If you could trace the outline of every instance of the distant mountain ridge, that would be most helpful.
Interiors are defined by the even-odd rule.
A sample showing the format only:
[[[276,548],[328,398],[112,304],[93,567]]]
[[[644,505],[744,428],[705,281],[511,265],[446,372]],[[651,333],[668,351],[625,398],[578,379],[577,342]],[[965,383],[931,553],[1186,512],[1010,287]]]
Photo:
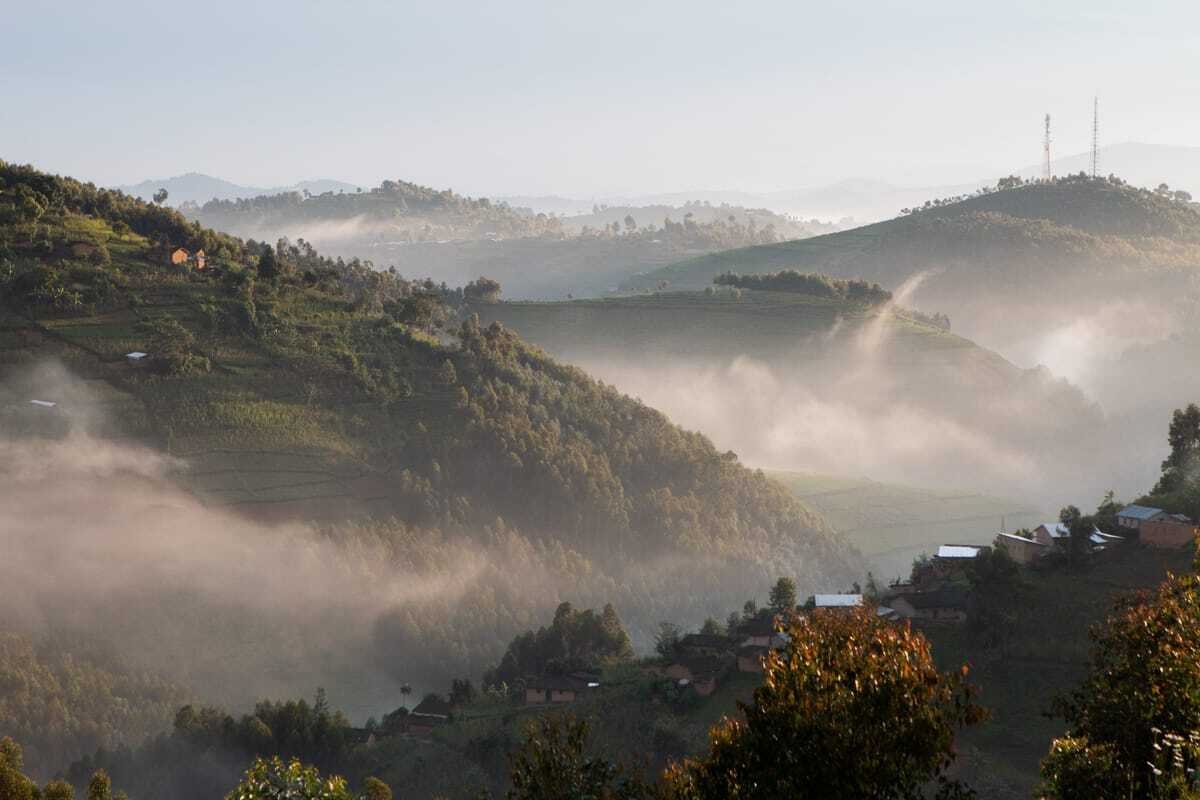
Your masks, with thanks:
[[[849,218],[860,225],[891,218],[903,208],[921,204],[925,199],[968,193],[1009,173],[1029,179],[1041,177],[1043,167],[1038,163],[1015,168],[996,168],[992,174],[950,183],[932,180],[911,184],[868,178],[851,178],[831,183],[791,189],[758,192],[735,190],[711,189],[656,193],[631,193],[596,196],[589,199],[564,196],[508,196],[501,198],[516,207],[528,207],[537,211],[570,215],[587,213],[594,205],[618,206],[680,205],[690,202],[725,203],[753,208],[759,207],[808,219],[814,217],[827,221],[840,221]],[[1123,142],[1100,148],[1099,157],[1100,174],[1117,174],[1134,185],[1157,186],[1162,182],[1200,196],[1200,147]],[[1053,157],[1052,170],[1056,176],[1090,171],[1090,151]]]
[[[145,180],[139,183],[112,187],[148,202],[159,189],[166,189],[169,195],[167,204],[177,207],[185,203],[203,204],[212,200],[231,200],[292,192],[302,192],[306,190],[313,194],[328,192],[354,192],[360,189],[357,185],[330,179],[318,179],[301,181],[289,186],[267,187],[258,187],[243,185],[201,173],[191,172],[157,180]]]

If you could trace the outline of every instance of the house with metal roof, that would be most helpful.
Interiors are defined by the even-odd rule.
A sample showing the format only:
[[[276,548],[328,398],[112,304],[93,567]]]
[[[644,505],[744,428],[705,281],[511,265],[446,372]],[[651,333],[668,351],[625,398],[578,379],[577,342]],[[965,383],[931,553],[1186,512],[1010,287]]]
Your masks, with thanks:
[[[1117,521],[1120,526],[1132,530],[1139,530],[1142,523],[1159,519],[1168,515],[1160,508],[1131,504],[1117,511]]]
[[[997,534],[994,544],[997,549],[1002,549],[1016,562],[1022,564],[1032,563],[1049,552],[1049,545],[1034,538],[1028,538],[1015,534],[1003,532]]]
[[[960,559],[969,560],[977,558],[980,554],[990,549],[984,546],[949,544],[944,544],[939,546],[938,550],[935,557],[941,559]]]
[[[947,587],[941,589],[896,597],[890,601],[897,615],[902,618],[937,624],[960,624],[966,621],[969,596],[965,590],[957,587]]]
[[[1070,539],[1070,530],[1066,524],[1059,522],[1048,522],[1040,525],[1033,530],[1034,540],[1049,546],[1066,547]],[[1101,551],[1112,545],[1119,544],[1127,541],[1124,537],[1105,533],[1093,526],[1089,539],[1090,549],[1094,552]]]
[[[529,677],[525,681],[525,698],[527,704],[560,703],[573,702],[590,689],[598,688],[600,684],[597,678],[581,674],[570,674],[568,675],[545,675]]]
[[[860,594],[816,594],[812,597],[816,608],[854,608],[863,605],[863,596]]]

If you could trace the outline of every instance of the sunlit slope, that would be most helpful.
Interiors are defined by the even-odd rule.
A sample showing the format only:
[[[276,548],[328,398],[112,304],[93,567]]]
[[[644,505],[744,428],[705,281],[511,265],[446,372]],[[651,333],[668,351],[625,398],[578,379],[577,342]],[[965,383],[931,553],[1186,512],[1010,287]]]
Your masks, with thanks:
[[[1074,178],[1047,184],[1031,184],[934,206],[880,223],[808,239],[732,250],[682,261],[627,281],[625,289],[650,289],[665,280],[674,289],[702,289],[722,272],[763,273],[787,268],[845,277],[865,277],[893,288],[920,270],[943,268],[962,270],[965,264],[973,265],[968,271],[994,280],[1038,280],[1047,267],[1070,270],[1121,265],[1137,267],[1172,267],[1195,262],[1200,234],[1200,214],[1194,206],[1151,192],[1106,181]]]
[[[859,572],[859,557],[819,518],[774,484],[718,451],[704,436],[679,429],[660,413],[525,344],[512,330],[450,321],[438,336],[403,312],[404,285],[384,304],[377,277],[363,267],[319,260],[314,254],[282,253],[278,277],[256,275],[260,251],[141,201],[33,170],[0,164],[0,226],[7,307],[0,325],[0,361],[10,393],[0,415],[0,431],[85,424],[151,444],[183,459],[186,487],[207,501],[274,518],[341,520],[365,516],[479,531],[502,520],[536,541],[611,563],[680,555],[720,558],[739,582],[758,583],[788,564],[805,582],[832,581]],[[73,374],[111,386],[109,409],[91,395],[72,396],[32,368],[49,357],[61,360]],[[178,347],[200,366],[175,370],[131,363],[124,354],[140,349],[157,358]],[[211,262],[206,272],[167,264],[167,245],[207,250]],[[60,403],[52,409],[29,406],[30,398]]]

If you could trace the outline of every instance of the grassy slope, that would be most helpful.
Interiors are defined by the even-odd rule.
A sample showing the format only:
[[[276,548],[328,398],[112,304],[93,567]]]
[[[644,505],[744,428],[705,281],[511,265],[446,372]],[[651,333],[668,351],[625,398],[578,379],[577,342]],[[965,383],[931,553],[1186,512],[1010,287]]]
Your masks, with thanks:
[[[1084,675],[1090,652],[1089,629],[1106,618],[1117,595],[1159,585],[1168,572],[1180,573],[1189,570],[1192,548],[1175,551],[1159,551],[1134,545],[1114,551],[1112,557],[1078,574],[1059,572],[1031,576],[1025,589],[1012,601],[1018,624],[1007,647],[989,651],[972,642],[965,629],[927,627],[936,658],[944,669],[969,662],[973,680],[981,689],[980,701],[992,710],[992,719],[964,736],[958,745],[966,756],[962,772],[984,797],[1006,800],[1029,797],[1037,778],[1038,764],[1053,737],[1062,735],[1064,722],[1047,716],[1053,698],[1074,688]]]
[[[844,277],[867,276],[894,287],[909,275],[910,262],[922,254],[943,256],[932,237],[914,244],[922,252],[914,252],[913,241],[932,220],[966,219],[979,214],[1003,215],[1016,221],[1049,221],[1053,228],[1025,225],[1022,236],[1035,240],[1041,237],[1050,247],[1069,239],[1063,251],[1111,248],[1113,236],[1133,245],[1137,251],[1156,250],[1164,239],[1194,242],[1200,237],[1200,211],[1130,187],[1118,187],[1105,182],[1075,181],[1044,185],[1032,185],[975,197],[912,215],[813,238],[731,250],[678,262],[629,281],[625,289],[648,289],[665,280],[675,289],[698,289],[710,285],[713,278],[724,272],[760,273],[792,268]],[[955,248],[969,258],[969,249]]]
[[[932,554],[942,543],[991,544],[1003,520],[1008,530],[1035,526],[1048,518],[1043,511],[1009,500],[976,493],[901,486],[863,479],[785,472],[769,472],[770,476],[791,489],[800,500],[823,515],[866,556],[880,582],[907,576],[913,560],[922,554]]]

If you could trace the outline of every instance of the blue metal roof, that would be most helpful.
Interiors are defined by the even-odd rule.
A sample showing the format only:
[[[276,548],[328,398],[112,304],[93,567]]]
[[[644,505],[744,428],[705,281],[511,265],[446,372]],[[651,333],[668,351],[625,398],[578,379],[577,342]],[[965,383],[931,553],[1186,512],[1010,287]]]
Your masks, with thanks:
[[[1121,509],[1118,513],[1118,517],[1127,517],[1142,520],[1146,520],[1163,513],[1162,509],[1133,504]]]

